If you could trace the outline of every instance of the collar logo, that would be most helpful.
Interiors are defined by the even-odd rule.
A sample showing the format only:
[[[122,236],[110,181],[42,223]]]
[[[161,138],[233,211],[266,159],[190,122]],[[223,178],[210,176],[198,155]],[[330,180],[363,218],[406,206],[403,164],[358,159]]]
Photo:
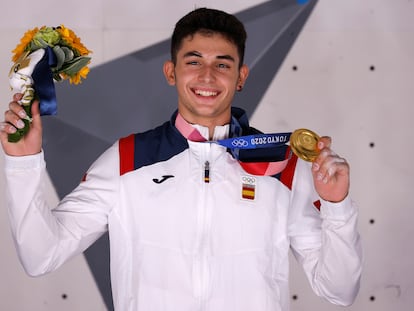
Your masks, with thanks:
[[[242,190],[241,195],[242,199],[248,200],[252,200],[251,201],[255,200],[256,194],[256,190],[257,180],[255,177],[251,176],[243,176],[241,177],[242,185]]]

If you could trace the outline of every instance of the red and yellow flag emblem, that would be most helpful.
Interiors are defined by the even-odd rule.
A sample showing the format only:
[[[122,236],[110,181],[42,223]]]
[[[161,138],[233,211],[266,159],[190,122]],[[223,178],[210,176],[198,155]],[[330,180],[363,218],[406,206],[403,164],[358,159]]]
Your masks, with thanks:
[[[256,195],[256,178],[251,176],[242,176],[242,198],[245,199],[250,200],[254,200]]]

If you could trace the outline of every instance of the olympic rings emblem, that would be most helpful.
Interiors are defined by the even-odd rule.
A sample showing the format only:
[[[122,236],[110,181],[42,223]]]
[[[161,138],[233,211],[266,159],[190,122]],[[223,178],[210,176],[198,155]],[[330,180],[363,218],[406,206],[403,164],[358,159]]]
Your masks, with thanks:
[[[248,146],[249,142],[244,139],[240,138],[236,139],[234,139],[231,143],[233,147],[244,147]]]
[[[254,185],[256,182],[256,178],[249,176],[243,176],[242,179],[243,183],[250,184],[250,185]]]

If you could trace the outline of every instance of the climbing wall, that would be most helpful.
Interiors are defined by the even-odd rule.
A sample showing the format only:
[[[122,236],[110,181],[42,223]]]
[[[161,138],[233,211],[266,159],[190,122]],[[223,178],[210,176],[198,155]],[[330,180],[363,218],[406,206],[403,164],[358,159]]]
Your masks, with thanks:
[[[355,303],[347,310],[411,310],[414,302],[414,269],[410,255],[414,252],[409,239],[414,234],[412,209],[409,202],[409,183],[414,175],[410,160],[413,148],[411,129],[414,63],[411,59],[414,54],[414,0],[373,0],[265,1],[243,0],[230,2],[216,1],[181,1],[173,6],[163,0],[145,1],[122,0],[115,2],[100,0],[87,1],[73,0],[63,14],[60,3],[49,0],[39,0],[33,8],[33,2],[21,0],[22,6],[29,9],[17,11],[14,3],[4,3],[0,23],[0,73],[0,109],[5,110],[10,99],[7,76],[10,66],[10,52],[27,29],[37,26],[62,24],[75,30],[89,48],[94,51],[92,69],[89,77],[80,87],[58,86],[60,116],[45,119],[45,147],[50,172],[49,201],[53,204],[73,187],[91,161],[119,135],[137,129],[135,119],[125,120],[105,108],[99,118],[90,98],[128,102],[128,96],[143,95],[154,103],[127,108],[142,112],[140,126],[146,129],[166,118],[176,104],[172,100],[167,107],[161,106],[166,100],[158,94],[172,95],[165,84],[153,90],[149,87],[139,88],[148,80],[163,83],[161,64],[168,55],[168,39],[176,20],[193,8],[203,6],[219,8],[238,15],[245,23],[249,34],[246,62],[251,68],[251,76],[242,94],[235,101],[249,112],[253,126],[267,132],[284,131],[306,126],[323,135],[332,135],[334,151],[345,157],[351,165],[351,195],[361,208],[359,224],[364,252],[364,270],[360,293]],[[50,275],[33,279],[25,275],[14,250],[7,219],[4,173],[0,170],[0,275],[0,310],[112,310],[107,260],[107,242],[104,237],[83,256],[78,256]],[[312,293],[302,271],[292,258],[291,265],[291,310],[344,310],[323,301]],[[105,132],[106,117],[120,125],[117,130]],[[123,76],[138,82],[131,86],[119,82]],[[116,83],[118,92],[104,92]],[[141,68],[134,73],[124,68]],[[68,144],[58,145],[63,136]]]

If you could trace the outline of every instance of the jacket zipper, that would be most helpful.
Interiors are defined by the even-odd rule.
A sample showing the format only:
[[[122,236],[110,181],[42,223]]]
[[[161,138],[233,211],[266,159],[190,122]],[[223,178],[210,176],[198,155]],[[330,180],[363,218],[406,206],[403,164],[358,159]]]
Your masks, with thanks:
[[[202,199],[199,212],[199,224],[200,226],[198,236],[197,254],[196,254],[194,270],[196,278],[195,289],[196,296],[199,301],[199,309],[197,310],[203,311],[206,307],[205,303],[208,295],[208,291],[210,280],[210,269],[208,261],[209,253],[208,241],[209,239],[209,232],[211,212],[208,201],[209,198],[208,193],[208,185],[210,182],[210,165],[209,161],[205,161],[203,167],[203,194],[200,198]]]
[[[209,161],[206,161],[204,165],[204,183],[209,183],[210,181],[210,166]]]

